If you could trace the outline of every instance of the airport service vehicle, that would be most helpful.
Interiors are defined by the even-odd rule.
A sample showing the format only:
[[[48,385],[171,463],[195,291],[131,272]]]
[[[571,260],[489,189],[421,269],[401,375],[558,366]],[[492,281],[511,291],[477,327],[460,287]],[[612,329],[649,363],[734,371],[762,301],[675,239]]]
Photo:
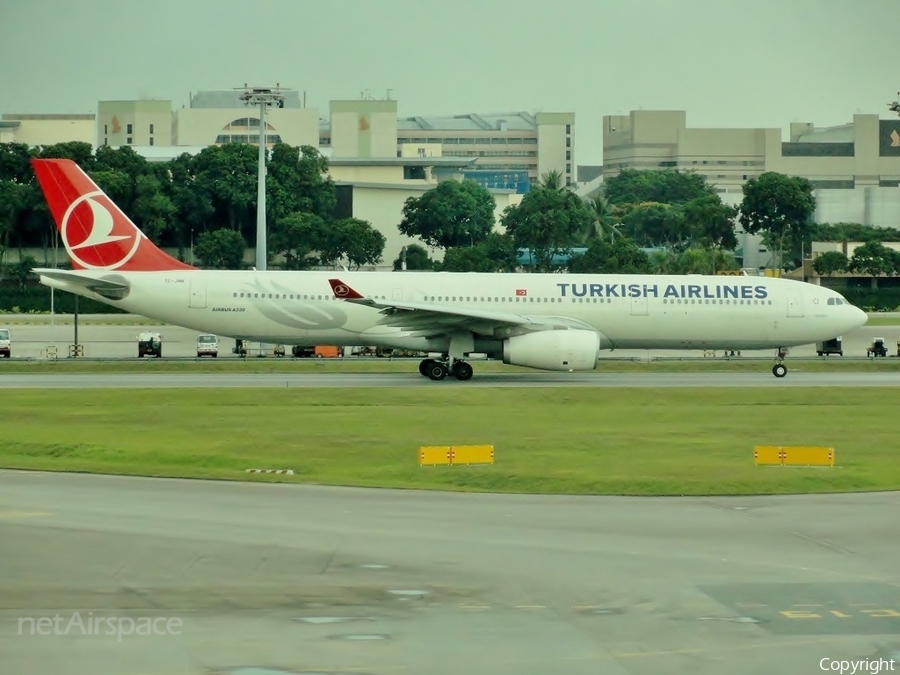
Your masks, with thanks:
[[[9,329],[0,328],[0,357],[9,358],[11,357],[11,342]]]
[[[872,342],[872,344],[867,350],[867,356],[876,357],[887,357],[887,348],[885,338],[881,337],[875,337]]]
[[[158,333],[149,332],[138,335],[138,358],[141,359],[147,356],[154,356],[159,359],[162,358],[162,336]]]
[[[138,337],[138,357],[142,358],[145,356],[154,356],[161,359],[162,351],[162,336],[156,332],[143,332]]]
[[[198,335],[197,342],[197,357],[210,356],[217,359],[218,349],[218,340],[217,336],[208,334]]]
[[[843,357],[842,337],[837,337],[832,339],[819,342],[816,345],[816,352],[818,356],[837,354]]]
[[[176,325],[241,340],[284,345],[311,344],[343,346],[366,345],[439,354],[421,361],[419,373],[438,381],[450,376],[466,381],[474,375],[468,356],[481,353],[509,364],[553,371],[593,370],[603,349],[733,350],[775,349],[774,376],[785,377],[784,360],[790,347],[815,343],[851,331],[867,322],[866,314],[831,289],[782,278],[685,275],[505,274],[395,272],[230,271],[201,270],[176,260],[155,246],[73,161],[33,158],[32,164],[74,269],[34,269],[43,284],[94,299],[120,309]]]
[[[336,346],[324,345],[310,346],[294,345],[292,348],[292,356],[296,358],[308,358],[312,357],[319,358],[333,358],[341,356],[342,350]]]

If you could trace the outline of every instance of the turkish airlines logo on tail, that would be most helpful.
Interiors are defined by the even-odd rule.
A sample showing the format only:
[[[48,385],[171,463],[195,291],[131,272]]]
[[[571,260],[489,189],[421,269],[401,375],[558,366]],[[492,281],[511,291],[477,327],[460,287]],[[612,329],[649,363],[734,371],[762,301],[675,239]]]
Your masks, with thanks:
[[[82,195],[69,206],[64,215],[60,229],[62,239],[68,253],[74,262],[88,269],[115,269],[125,264],[136,254],[141,241],[141,234],[126,218],[115,216],[117,209],[103,192],[98,191]]]
[[[350,290],[348,286],[341,284],[334,286],[334,294],[338,297],[345,297],[350,294]]]

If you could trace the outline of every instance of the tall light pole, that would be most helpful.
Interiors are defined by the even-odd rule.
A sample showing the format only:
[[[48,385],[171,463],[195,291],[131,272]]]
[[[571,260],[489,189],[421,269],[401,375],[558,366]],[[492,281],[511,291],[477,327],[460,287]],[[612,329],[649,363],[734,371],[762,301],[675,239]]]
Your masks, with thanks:
[[[278,83],[275,88],[265,87],[248,87],[245,82],[244,87],[236,89],[243,92],[239,98],[248,105],[259,105],[259,132],[258,199],[256,249],[256,270],[265,271],[267,267],[266,230],[266,201],[265,182],[266,132],[265,111],[268,106],[284,107],[284,99],[283,90]]]

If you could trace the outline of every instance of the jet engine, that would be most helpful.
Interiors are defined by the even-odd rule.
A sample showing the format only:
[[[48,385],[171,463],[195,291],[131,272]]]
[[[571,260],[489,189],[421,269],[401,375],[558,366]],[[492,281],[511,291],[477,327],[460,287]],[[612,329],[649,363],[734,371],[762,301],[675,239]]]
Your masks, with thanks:
[[[599,354],[600,335],[592,330],[551,330],[529,333],[510,337],[503,341],[503,362],[507,364],[556,371],[580,371],[593,370],[596,366]]]

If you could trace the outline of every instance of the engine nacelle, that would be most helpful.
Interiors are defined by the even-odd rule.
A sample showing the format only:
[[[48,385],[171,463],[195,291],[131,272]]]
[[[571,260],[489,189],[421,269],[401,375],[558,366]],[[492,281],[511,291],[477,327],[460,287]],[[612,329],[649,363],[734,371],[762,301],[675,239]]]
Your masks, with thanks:
[[[503,362],[507,364],[556,371],[578,371],[593,370],[596,366],[599,355],[600,335],[594,331],[582,330],[548,330],[510,337],[503,341]]]

